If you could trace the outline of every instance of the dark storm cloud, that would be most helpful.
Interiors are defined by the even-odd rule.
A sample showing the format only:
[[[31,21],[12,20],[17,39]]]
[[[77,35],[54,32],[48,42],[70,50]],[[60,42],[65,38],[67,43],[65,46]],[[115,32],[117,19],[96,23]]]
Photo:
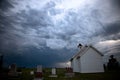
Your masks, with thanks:
[[[102,41],[97,43],[96,46],[100,51],[106,55],[111,55],[112,54],[117,55],[120,53],[119,48],[120,50],[120,40],[105,40],[107,41]],[[120,56],[120,55],[119,55],[119,56]]]
[[[21,22],[23,27],[25,26],[28,27],[34,27],[32,28],[41,27],[47,27],[49,24],[49,26],[52,25],[52,21],[50,20],[49,15],[48,17],[46,11],[39,11],[30,9],[26,14],[23,10],[23,12],[17,15],[20,15],[18,16],[24,18],[25,22]],[[38,19],[38,17],[39,17],[39,18]]]
[[[41,37],[49,37],[47,33],[44,33],[44,30],[39,29],[39,30],[37,29],[43,27],[47,27],[49,25],[50,27],[52,23],[49,18],[49,16],[48,18],[45,11],[39,11],[30,9],[27,13],[24,11],[22,11],[19,13],[8,16],[5,15],[1,16],[1,21],[0,19],[1,25],[1,30],[0,28],[2,34],[1,35],[1,44],[3,44],[2,47],[4,48],[8,45],[13,44],[10,46],[15,46],[15,48],[19,48],[22,43],[24,46],[24,42],[27,42],[25,43],[26,45],[28,41],[24,39],[28,39],[33,38],[34,40],[32,41],[38,40],[36,41],[41,40],[43,40],[38,38]],[[34,42],[31,43],[30,41],[31,45],[33,43],[34,45]],[[37,44],[39,44],[38,42]],[[23,45],[22,47],[24,47]],[[8,48],[9,50],[9,47]]]
[[[11,0],[0,0],[0,12],[1,10],[4,11],[10,10],[8,9],[15,7],[11,4]]]
[[[118,53],[119,51],[119,45],[120,33],[120,27],[119,12],[117,6],[115,6],[116,2],[112,3],[112,0],[104,0],[103,2],[98,0],[93,0],[93,2],[87,2],[84,0],[81,2],[78,1],[77,3],[73,0],[70,2],[67,0],[63,1],[55,0],[57,1],[51,0],[52,1],[47,0],[41,1],[35,0],[37,1],[31,0],[30,1],[24,0],[20,1],[14,0],[15,1],[9,0],[3,0],[0,4],[0,37],[0,52],[5,54],[9,54],[8,56],[8,60],[6,61],[12,60],[9,63],[15,62],[20,64],[23,65],[28,63],[27,67],[28,66],[32,65],[33,66],[37,64],[42,64],[46,66],[52,66],[56,64],[61,62],[65,62],[74,54],[77,47],[76,47],[78,43],[87,44],[91,44],[96,46],[104,53]],[[109,46],[111,40],[115,40],[111,47],[107,47],[108,44]],[[19,60],[13,59],[13,58],[14,56],[18,59]],[[101,47],[103,46],[101,45],[106,44],[106,46]],[[98,1],[97,3],[93,3],[96,1]],[[13,56],[10,55],[13,54]]]
[[[7,64],[10,64],[14,62],[15,63],[19,66],[23,67],[25,66],[30,67],[34,67],[39,64],[43,65],[45,67],[49,67],[47,66],[52,67],[56,66],[54,65],[60,62],[65,62],[69,60],[67,59],[69,59],[73,56],[73,52],[75,51],[71,50],[68,52],[65,51],[68,49],[56,50],[51,50],[51,49],[47,47],[43,49],[40,50],[36,48],[31,46],[30,48],[29,46],[29,50],[24,51],[23,54],[20,54],[12,53],[13,56],[11,56],[10,52],[5,55],[5,57],[7,57],[5,60]],[[67,55],[69,54],[71,53],[71,55]]]
[[[8,62],[6,62],[7,64],[16,63],[19,65],[23,65],[28,64],[25,66],[31,66],[33,67],[38,64],[41,64],[45,66],[55,66],[56,63],[62,61],[60,62],[64,62],[70,57],[62,56],[61,55],[61,54],[66,53],[65,50],[62,52],[56,50],[52,50],[48,48],[40,50],[35,47],[36,48],[32,47],[32,46],[39,45],[39,42],[42,40],[41,38],[49,38],[48,32],[43,29],[42,28],[49,26],[51,26],[52,23],[47,15],[46,11],[44,10],[39,11],[31,9],[30,8],[28,12],[25,12],[24,10],[19,13],[15,14],[9,15],[8,16],[1,12],[2,16],[0,16],[1,18],[0,23],[1,29],[0,27],[1,35],[0,33],[1,37],[0,43],[1,43],[0,51],[1,53],[5,53],[6,55],[5,57],[9,58],[5,60]],[[35,43],[35,45],[32,45],[37,40],[38,43]],[[26,49],[25,45],[28,45],[27,48]],[[32,42],[30,40],[28,39],[32,39]],[[33,48],[29,48],[30,46]],[[40,43],[41,45],[43,42]],[[30,43],[32,44],[30,45],[29,45]],[[40,37],[40,40],[39,38]],[[28,40],[25,40],[26,39]],[[12,55],[14,56],[11,56]],[[32,60],[29,60],[30,59]]]
[[[119,35],[120,29],[120,21],[116,21],[116,22],[109,24],[106,26],[105,33],[102,35],[107,36],[109,37],[107,38],[112,37],[111,39],[120,39],[120,33]]]
[[[120,9],[120,0],[111,0],[111,3],[114,4],[115,7],[119,9]]]
[[[16,42],[16,44],[19,46],[20,45],[22,44],[25,46],[24,44],[28,44],[28,45],[30,44],[38,47],[41,46],[41,45],[38,44],[41,44],[41,42],[38,42],[38,40],[42,40],[43,39],[45,41],[46,40],[47,43],[46,43],[48,47],[51,47],[51,48],[64,48],[64,47],[67,47],[68,44],[70,44],[71,45],[71,42],[73,42],[72,44],[76,45],[76,41],[78,43],[79,41],[81,41],[82,43],[86,43],[89,40],[89,38],[93,36],[93,34],[95,34],[97,33],[100,32],[101,28],[100,24],[96,21],[96,17],[97,17],[97,10],[96,11],[94,9],[91,9],[91,8],[85,8],[76,13],[76,12],[74,12],[74,11],[70,10],[67,11],[67,13],[64,14],[65,17],[63,18],[63,20],[59,21],[57,23],[54,23],[54,21],[53,20],[51,20],[51,18],[58,15],[60,15],[61,18],[61,15],[63,13],[63,10],[62,9],[57,9],[53,7],[55,6],[55,3],[54,2],[50,2],[46,4],[46,6],[43,9],[39,10],[32,9],[29,7],[27,11],[24,10],[21,10],[19,13],[14,13],[14,12],[12,12],[12,15],[9,16],[6,16],[7,19],[3,20],[4,23],[2,24],[7,26],[7,24],[4,24],[7,23],[10,24],[11,26],[9,26],[10,27],[10,29],[7,27],[7,29],[5,29],[7,32],[4,36],[7,36],[9,34],[10,35],[13,37],[11,39],[13,38],[13,41]],[[68,43],[62,46],[61,44],[60,46],[56,47],[57,46],[57,43],[54,42],[67,43]],[[92,26],[97,26],[97,28],[95,27],[93,29],[91,28]],[[51,40],[53,41],[53,43],[51,44]],[[27,42],[25,40],[29,40],[30,39],[30,41],[27,41]],[[88,25],[89,23],[91,23],[91,25]],[[86,41],[83,41],[83,38],[84,38],[84,40],[86,40]],[[33,41],[33,44],[30,42]],[[94,15],[91,14],[96,13]],[[52,19],[56,19],[56,17]],[[78,39],[82,39],[82,40],[78,40]],[[91,15],[93,18],[91,18]],[[14,41],[14,39],[15,39],[16,41]],[[19,39],[19,41],[16,40]],[[24,41],[24,44],[22,43]],[[55,11],[57,11],[56,13]],[[78,13],[80,13],[79,15]],[[54,13],[51,13],[54,12]],[[47,13],[50,13],[50,14]],[[21,38],[18,38],[21,37]],[[67,40],[67,42],[66,41]],[[9,41],[8,42],[9,43]]]

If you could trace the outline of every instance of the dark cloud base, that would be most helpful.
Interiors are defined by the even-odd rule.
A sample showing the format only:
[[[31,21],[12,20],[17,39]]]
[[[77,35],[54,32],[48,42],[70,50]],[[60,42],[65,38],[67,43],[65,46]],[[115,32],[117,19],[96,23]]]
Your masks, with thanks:
[[[57,50],[53,50],[47,47],[41,50],[37,50],[39,49],[32,47],[28,49],[29,50],[24,51],[20,54],[21,53],[16,53],[12,51],[7,53],[5,53],[4,57],[4,62],[5,66],[7,66],[13,63],[15,63],[20,67],[36,67],[38,65],[43,65],[43,67],[53,67],[57,66],[55,64],[64,62],[69,61],[69,60],[74,54],[75,50],[69,50],[65,49]],[[5,52],[2,52],[0,53],[4,53]],[[65,51],[70,51],[68,52]]]

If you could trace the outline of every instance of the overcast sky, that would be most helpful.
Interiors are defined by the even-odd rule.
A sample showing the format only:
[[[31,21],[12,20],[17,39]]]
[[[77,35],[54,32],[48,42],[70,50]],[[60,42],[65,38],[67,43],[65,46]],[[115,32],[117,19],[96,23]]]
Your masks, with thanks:
[[[78,51],[77,45],[80,43],[84,45],[91,45],[98,49],[101,52],[106,55],[115,54],[120,54],[120,0],[0,0],[0,53],[5,55],[5,64],[8,64],[15,63],[20,66],[34,66],[40,64],[44,66],[66,66],[67,61]]]

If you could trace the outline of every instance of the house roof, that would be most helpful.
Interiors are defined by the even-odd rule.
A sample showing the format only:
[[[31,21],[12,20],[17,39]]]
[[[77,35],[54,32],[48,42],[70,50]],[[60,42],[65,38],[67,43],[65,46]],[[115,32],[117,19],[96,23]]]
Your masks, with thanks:
[[[87,51],[91,48],[96,51],[99,55],[103,56],[103,54],[94,47],[92,46],[86,46],[82,47],[80,51],[70,59],[70,61],[74,60],[72,59],[76,57],[79,58],[84,54],[87,52],[85,51]],[[78,55],[79,55],[79,56],[78,57]]]

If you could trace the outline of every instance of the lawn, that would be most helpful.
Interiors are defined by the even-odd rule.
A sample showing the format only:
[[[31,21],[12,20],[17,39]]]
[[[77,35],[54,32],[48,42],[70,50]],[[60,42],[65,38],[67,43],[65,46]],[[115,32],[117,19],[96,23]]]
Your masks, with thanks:
[[[89,74],[87,73],[82,74],[84,73],[80,74],[82,73],[75,73],[75,76],[71,78],[66,77],[65,74],[65,69],[63,68],[57,68],[57,73],[58,77],[56,78],[49,77],[49,76],[51,73],[51,68],[44,68],[43,71],[43,80],[120,80],[120,75],[119,74],[120,72],[113,71],[111,72],[97,73],[90,73]],[[35,71],[35,69],[25,68],[26,69],[22,69],[22,74],[18,76],[20,77],[16,78],[12,78],[10,79],[9,77],[9,80],[33,80],[34,79],[34,75],[30,75],[30,71],[33,71],[31,70]]]

